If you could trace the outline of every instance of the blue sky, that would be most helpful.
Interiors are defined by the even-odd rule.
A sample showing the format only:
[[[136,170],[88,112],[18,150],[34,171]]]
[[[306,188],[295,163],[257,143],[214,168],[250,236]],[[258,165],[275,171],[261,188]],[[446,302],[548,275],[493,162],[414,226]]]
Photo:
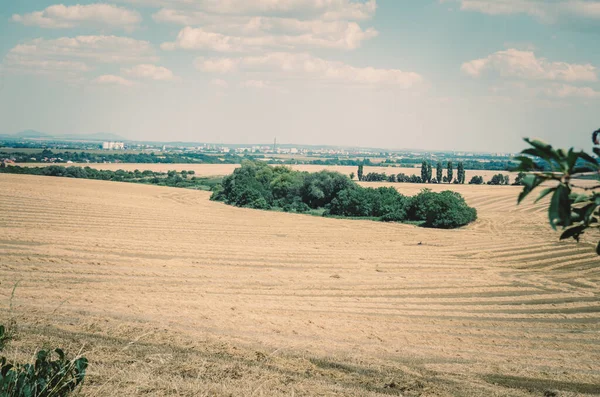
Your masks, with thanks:
[[[136,140],[180,140],[225,143],[271,142],[275,136],[281,143],[330,144],[442,150],[519,151],[524,136],[541,138],[560,146],[589,147],[590,133],[600,126],[600,1],[584,0],[229,0],[115,0],[104,3],[81,1],[21,0],[0,5],[0,132],[8,133],[30,128],[52,133],[112,132]]]

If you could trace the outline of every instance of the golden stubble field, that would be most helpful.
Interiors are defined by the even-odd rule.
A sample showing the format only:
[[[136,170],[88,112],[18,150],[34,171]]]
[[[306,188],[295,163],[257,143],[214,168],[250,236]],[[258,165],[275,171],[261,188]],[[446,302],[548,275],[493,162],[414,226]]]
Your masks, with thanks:
[[[18,331],[8,355],[30,358],[36,346],[61,344],[73,352],[83,348],[91,364],[84,396],[122,395],[251,396],[380,396],[539,396],[554,388],[563,396],[600,394],[600,264],[590,244],[558,243],[558,236],[549,230],[543,205],[514,205],[519,188],[483,186],[433,186],[436,190],[450,187],[461,192],[479,212],[479,221],[458,231],[430,230],[408,225],[333,219],[235,208],[209,201],[209,192],[122,183],[0,174],[0,301],[3,322],[14,316]],[[394,184],[402,193],[416,194],[423,185]],[[8,309],[12,287],[19,279],[10,314]]]

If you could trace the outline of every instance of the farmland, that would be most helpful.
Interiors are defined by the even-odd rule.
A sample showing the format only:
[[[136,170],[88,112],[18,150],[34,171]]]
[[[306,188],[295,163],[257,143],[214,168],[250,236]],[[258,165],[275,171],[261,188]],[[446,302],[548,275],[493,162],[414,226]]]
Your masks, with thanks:
[[[418,228],[408,225],[334,219],[236,208],[209,201],[210,192],[111,182],[0,174],[0,306],[6,319],[13,284],[20,279],[13,302],[13,313],[20,328],[13,355],[30,356],[32,347],[51,342],[65,344],[75,351],[82,347],[90,360],[90,374],[83,395],[309,395],[538,396],[553,388],[567,396],[600,394],[600,266],[591,244],[560,242],[548,226],[544,204],[515,206],[519,187],[426,185],[436,191],[450,188],[459,191],[478,212],[479,219],[468,227],[449,231]],[[101,164],[92,166],[104,169],[194,170],[197,176],[224,175],[236,165]],[[418,169],[365,167],[365,172],[419,173]],[[402,194],[415,194],[425,185],[393,184]],[[482,174],[487,181],[494,171],[467,171],[467,178]],[[349,175],[356,167],[329,167]],[[316,171],[325,167],[297,166],[300,170]],[[390,184],[368,183],[372,187]]]

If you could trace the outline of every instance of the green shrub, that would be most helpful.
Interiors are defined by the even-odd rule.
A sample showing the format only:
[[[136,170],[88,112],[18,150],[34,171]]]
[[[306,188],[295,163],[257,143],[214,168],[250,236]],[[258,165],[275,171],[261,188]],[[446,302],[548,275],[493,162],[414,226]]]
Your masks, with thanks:
[[[61,397],[68,396],[83,382],[88,364],[86,357],[80,357],[73,361],[69,361],[61,349],[57,349],[53,352],[42,350],[37,353],[35,364],[13,365],[8,363],[5,357],[1,358],[0,381],[0,396],[5,397]],[[54,352],[58,356],[54,361],[52,358]]]
[[[2,351],[10,338],[5,326],[4,325],[0,325],[0,351]]]
[[[72,361],[68,360],[64,352],[60,348],[53,351],[39,350],[34,364],[17,364],[9,363],[5,357],[0,357],[0,397],[64,397],[69,395],[83,382],[88,364],[86,357],[80,357]],[[0,350],[3,350],[9,338],[5,325],[0,325]],[[53,359],[54,354],[58,357]]]
[[[473,184],[480,185],[484,183],[483,177],[481,176],[473,176],[469,182],[469,184]]]
[[[508,177],[503,175],[504,174],[497,174],[492,177],[492,179],[486,184],[491,185],[508,185],[509,181]]]
[[[458,192],[446,191],[439,193],[434,193],[425,188],[422,192],[412,198],[409,210],[409,219],[423,222],[423,226],[427,227],[448,229],[463,226],[477,219],[477,213],[475,209],[468,206],[463,198]]]

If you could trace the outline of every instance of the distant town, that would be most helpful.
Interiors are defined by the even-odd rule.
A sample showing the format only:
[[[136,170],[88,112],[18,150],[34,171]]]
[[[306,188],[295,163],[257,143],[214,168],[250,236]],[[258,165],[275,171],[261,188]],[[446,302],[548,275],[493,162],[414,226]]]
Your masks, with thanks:
[[[252,145],[181,142],[153,142],[129,141],[112,134],[53,136],[33,131],[26,131],[10,135],[0,135],[0,160],[5,162],[76,163],[138,163],[240,163],[244,158],[267,161],[272,164],[303,164],[356,165],[360,163],[370,165],[404,167],[418,167],[423,160],[432,161],[464,161],[466,169],[508,170],[513,163],[514,153],[493,153],[405,150],[335,146],[280,144],[275,138],[272,144],[256,144]]]

